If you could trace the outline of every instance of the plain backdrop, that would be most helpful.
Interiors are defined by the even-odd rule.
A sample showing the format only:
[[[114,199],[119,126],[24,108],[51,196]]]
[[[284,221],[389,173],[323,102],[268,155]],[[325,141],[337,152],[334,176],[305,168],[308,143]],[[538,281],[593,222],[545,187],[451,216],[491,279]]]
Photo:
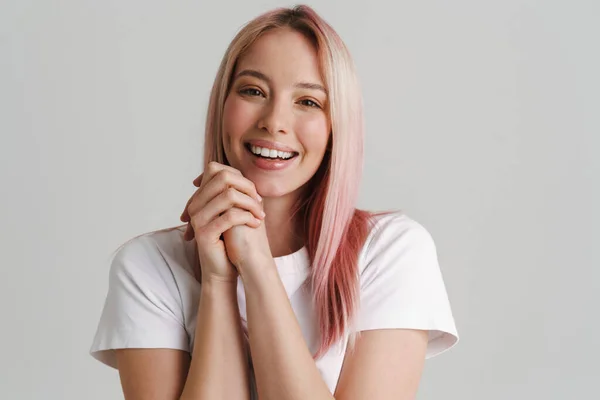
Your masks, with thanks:
[[[456,348],[426,362],[418,399],[554,399],[599,398],[598,380],[600,280],[599,235],[600,175],[600,4],[596,1],[478,1],[368,1],[314,1],[309,3],[339,32],[355,59],[363,88],[366,120],[366,158],[359,206],[368,209],[402,209],[432,233],[461,339]],[[87,355],[106,296],[110,255],[124,241],[143,232],[178,225],[180,213],[194,189],[192,181],[201,171],[205,113],[211,86],[224,50],[242,24],[266,10],[295,3],[264,1],[5,0],[0,2],[0,226],[1,242],[0,319],[0,399],[122,399],[118,373]]]

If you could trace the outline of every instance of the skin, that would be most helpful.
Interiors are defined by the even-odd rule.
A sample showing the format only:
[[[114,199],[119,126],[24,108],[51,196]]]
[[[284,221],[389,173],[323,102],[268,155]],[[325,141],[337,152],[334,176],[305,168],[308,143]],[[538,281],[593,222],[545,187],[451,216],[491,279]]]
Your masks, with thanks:
[[[225,104],[223,142],[229,166],[213,163],[194,183],[198,188],[186,206],[181,218],[191,226],[187,239],[195,237],[202,267],[202,288],[195,342],[192,360],[186,352],[166,349],[126,349],[117,351],[121,379],[126,399],[207,399],[217,398],[248,399],[248,382],[235,288],[238,276],[242,279],[246,295],[249,341],[260,399],[333,399],[308,350],[272,257],[288,254],[303,246],[298,223],[289,218],[291,206],[319,167],[325,152],[331,126],[327,112],[327,94],[315,88],[297,87],[298,82],[323,86],[315,48],[302,34],[288,29],[269,31],[253,44],[238,62],[232,87]],[[335,395],[335,399],[414,399],[422,370],[427,342],[427,331],[390,329],[364,331],[353,354],[347,351]],[[252,164],[252,157],[243,146],[248,139],[261,139],[280,142],[300,153],[292,165],[281,172],[263,171]],[[248,70],[260,72],[266,79],[239,73]]]

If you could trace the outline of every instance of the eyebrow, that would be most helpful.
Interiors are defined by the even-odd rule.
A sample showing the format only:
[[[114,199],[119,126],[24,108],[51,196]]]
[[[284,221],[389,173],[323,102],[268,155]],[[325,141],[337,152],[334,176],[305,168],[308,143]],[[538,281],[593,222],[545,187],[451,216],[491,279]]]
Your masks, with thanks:
[[[262,80],[271,85],[271,79],[264,74],[258,71],[249,69],[245,69],[237,74],[235,80],[242,76],[251,76]],[[303,82],[299,82],[294,85],[295,87],[299,88],[319,90],[326,94],[328,93],[325,88],[321,84]]]

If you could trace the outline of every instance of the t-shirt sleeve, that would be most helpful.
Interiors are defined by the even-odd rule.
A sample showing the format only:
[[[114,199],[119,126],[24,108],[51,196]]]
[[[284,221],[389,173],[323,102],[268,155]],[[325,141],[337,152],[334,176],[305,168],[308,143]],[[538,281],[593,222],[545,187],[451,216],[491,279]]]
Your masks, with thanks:
[[[361,284],[360,306],[356,321],[357,331],[397,328],[427,330],[429,337],[426,358],[432,357],[448,349],[458,342],[458,335],[438,261],[436,246],[429,232],[417,222],[405,216],[387,216],[377,228],[366,249],[365,266],[361,273]]]
[[[171,270],[152,240],[146,237],[139,237],[128,243],[116,253],[110,265],[108,292],[90,352],[92,356],[106,365],[116,368],[116,360],[115,349],[130,348],[168,348],[189,351],[189,342],[187,333],[184,327],[182,306],[176,283]]]

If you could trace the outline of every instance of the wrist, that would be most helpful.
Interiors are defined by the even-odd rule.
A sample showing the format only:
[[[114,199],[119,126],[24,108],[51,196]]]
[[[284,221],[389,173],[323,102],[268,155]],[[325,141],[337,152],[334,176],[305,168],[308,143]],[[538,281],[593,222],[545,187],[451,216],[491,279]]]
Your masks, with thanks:
[[[263,282],[273,279],[279,279],[279,274],[273,258],[261,258],[245,265],[240,265],[238,268],[240,274],[240,278],[245,286],[243,287],[255,286],[259,285]]]
[[[219,304],[221,306],[230,307],[225,305],[229,303],[232,307],[235,303],[237,309],[237,283],[233,282],[218,280],[208,280],[201,283],[200,298],[200,302],[207,301],[207,304]]]
[[[203,288],[207,286],[223,288],[233,287],[233,288],[237,287],[238,280],[240,276],[238,275],[234,277],[224,277],[216,275],[210,274],[202,274],[201,279],[201,284]]]

